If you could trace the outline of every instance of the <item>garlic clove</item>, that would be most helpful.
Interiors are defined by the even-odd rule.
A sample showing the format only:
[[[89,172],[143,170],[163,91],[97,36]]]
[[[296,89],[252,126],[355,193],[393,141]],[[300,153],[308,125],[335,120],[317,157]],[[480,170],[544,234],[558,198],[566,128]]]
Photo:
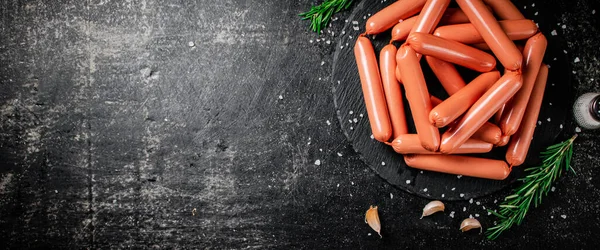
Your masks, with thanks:
[[[380,238],[382,238],[380,231],[381,231],[381,227],[379,218],[378,213],[378,207],[376,206],[370,206],[370,208],[366,213],[365,218],[365,222],[375,231],[379,234]]]
[[[473,218],[467,218],[461,222],[460,229],[463,232],[465,232],[475,228],[479,228],[480,230],[480,235],[482,232],[482,227],[480,223],[477,219]]]
[[[428,216],[440,211],[444,211],[445,210],[445,206],[444,203],[438,200],[437,200],[429,202],[423,209],[423,212],[421,218],[421,219],[426,216]]]

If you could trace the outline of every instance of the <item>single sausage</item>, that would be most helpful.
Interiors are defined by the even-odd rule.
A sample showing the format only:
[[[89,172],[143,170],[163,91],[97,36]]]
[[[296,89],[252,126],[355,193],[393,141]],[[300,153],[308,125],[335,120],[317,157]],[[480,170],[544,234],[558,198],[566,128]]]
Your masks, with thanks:
[[[466,111],[485,93],[487,89],[497,81],[500,77],[499,71],[490,71],[492,72],[483,73],[474,79],[474,80],[431,110],[429,114],[429,121],[437,127],[441,128],[449,124],[464,113]]]
[[[410,17],[418,13],[425,4],[426,0],[400,0],[393,3],[376,13],[367,20],[366,27],[366,34],[377,34],[385,31],[391,28],[402,20]]]
[[[511,20],[526,19],[523,15],[518,9],[511,1],[512,0],[484,0],[485,4],[487,4],[499,18],[499,19],[504,20]]]
[[[505,161],[471,157],[467,156],[449,155],[430,155],[422,154],[420,155],[407,155],[403,157],[408,166],[413,168],[437,172],[489,179],[498,180],[503,180],[507,178],[510,173],[510,169]]]
[[[502,136],[500,140],[497,144],[494,145],[497,147],[501,147],[505,146],[510,142],[511,136]]]
[[[380,52],[380,69],[384,91],[392,127],[392,138],[398,137],[399,135],[408,133],[408,129],[405,114],[402,92],[399,84],[396,78],[395,72],[397,67],[395,58],[397,51],[396,47],[392,44],[387,44]]]
[[[436,36],[466,44],[476,44],[485,42],[482,37],[473,24],[468,23],[464,24],[457,24],[438,27],[433,34]],[[530,38],[538,32],[538,28],[532,20],[523,19],[521,20],[511,20],[499,21],[500,26],[510,40],[522,40]]]
[[[408,36],[418,17],[419,16],[413,16],[395,25],[392,30],[392,35],[391,42],[397,41],[401,41],[405,40]]]
[[[440,135],[438,129],[428,122],[428,115],[432,108],[431,100],[420,64],[419,63],[416,53],[410,46],[403,44],[398,51],[396,59],[401,71],[403,81],[407,99],[412,113],[416,129],[423,147],[430,151],[437,151],[440,144]]]
[[[492,14],[481,0],[456,0],[459,6],[467,16],[476,29],[504,67],[509,70],[520,70],[523,57],[513,42],[508,37]]]
[[[523,53],[525,59],[524,63],[524,67],[522,71],[523,77],[523,86],[507,105],[500,122],[500,126],[504,135],[513,135],[517,130],[520,124],[524,114],[536,80],[545,52],[547,45],[547,41],[545,37],[542,33],[538,33],[538,34],[528,39],[525,45]]]
[[[499,144],[502,139],[502,133],[499,127],[489,122],[485,122],[470,138],[472,139],[476,139],[493,144]]]
[[[419,33],[412,33],[407,39],[407,43],[417,52],[424,55],[435,57],[441,60],[463,66],[479,72],[488,72],[494,69],[496,64],[495,58],[491,55],[475,48],[453,41],[427,34]]]
[[[440,99],[439,98],[432,95],[431,94],[430,102],[431,100],[432,107],[434,107],[442,103],[444,101]]]
[[[354,47],[354,52],[358,70],[360,76],[363,94],[372,132],[375,139],[382,142],[388,141],[392,134],[392,129],[382,84],[375,52],[369,39],[361,35],[357,40]]]
[[[453,64],[443,61],[431,56],[425,56],[426,60],[428,64],[440,82],[442,86],[450,96],[455,93],[466,85],[463,79],[458,72]]]
[[[464,13],[463,11],[458,8],[447,8],[439,23],[440,24],[445,25],[454,24],[467,23],[469,22],[468,18]]]
[[[393,148],[395,152],[402,154],[440,154],[439,152],[435,152],[429,151],[423,148],[417,134],[404,134],[395,138],[390,144]],[[474,139],[469,139],[462,145],[457,149],[455,153],[458,154],[483,153],[486,153],[491,151],[493,147],[493,144]]]
[[[443,134],[440,150],[443,153],[451,153],[475,133],[496,111],[522,87],[522,75],[518,72],[508,72],[503,76],[491,87],[485,93],[466,113],[456,125],[452,127]]]
[[[544,63],[540,68],[532,93],[531,98],[528,104],[521,126],[510,142],[506,155],[507,162],[512,166],[518,166],[524,163],[533,137],[545,89],[548,75],[548,68]]]
[[[416,20],[410,32],[411,33],[419,32],[420,33],[426,33],[431,34],[437,26],[448,6],[451,0],[427,0]]]

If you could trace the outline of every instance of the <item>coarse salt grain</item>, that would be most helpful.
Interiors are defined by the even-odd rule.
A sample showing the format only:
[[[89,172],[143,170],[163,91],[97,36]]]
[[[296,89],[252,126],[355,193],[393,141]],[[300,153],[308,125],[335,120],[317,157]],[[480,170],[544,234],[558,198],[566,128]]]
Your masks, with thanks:
[[[356,123],[358,122],[358,119],[357,118],[353,118],[353,122]]]
[[[581,128],[577,127],[576,126],[575,131],[576,133],[580,133],[582,131]]]
[[[552,30],[551,33],[552,36],[557,36],[557,31],[556,30]]]
[[[471,198],[469,201],[470,205],[471,204],[473,203],[473,199]]]
[[[317,166],[321,165],[321,161],[320,160],[316,160],[314,163],[314,165],[318,165]]]
[[[374,137],[371,133],[370,138],[373,139],[374,139]]]
[[[482,204],[478,201],[477,200],[476,205],[479,205]]]
[[[277,97],[281,100],[284,98],[282,97],[284,96],[280,95]]]
[[[336,154],[340,157],[344,156],[339,152]]]
[[[325,62],[323,60],[321,63],[321,66],[325,64]]]
[[[561,123],[559,127],[560,127],[561,130],[563,127],[563,125]]]
[[[410,180],[406,180],[406,184],[410,184],[412,182]]]
[[[567,26],[563,24],[561,27],[562,29],[566,29]]]
[[[359,29],[359,27],[357,26],[353,26],[353,29],[356,31],[360,30]]]
[[[444,198],[445,196],[445,194],[441,194],[441,197]]]
[[[463,212],[465,212],[466,211],[466,207],[463,207]]]
[[[326,120],[326,123],[329,127],[331,124],[332,123],[328,120]]]
[[[381,162],[381,165],[384,166],[387,164],[385,162]]]
[[[556,188],[555,187],[551,187],[551,191],[554,192]]]
[[[349,112],[350,116],[351,115],[354,113],[351,109]]]
[[[550,122],[551,122],[551,118],[547,118],[547,121]]]
[[[538,14],[538,12],[535,12],[534,15],[537,16]]]
[[[352,24],[357,25],[358,25],[358,21],[352,21]]]
[[[577,56],[574,60],[574,63],[576,63],[580,62],[579,56],[578,58]]]
[[[461,194],[458,196],[463,197],[465,196],[464,193],[459,193]]]
[[[455,191],[456,187],[455,189],[454,187],[450,190]]]
[[[566,219],[567,217],[567,216],[563,214],[562,216],[561,214],[561,218]]]
[[[424,188],[423,191],[426,192],[429,190],[426,188]]]

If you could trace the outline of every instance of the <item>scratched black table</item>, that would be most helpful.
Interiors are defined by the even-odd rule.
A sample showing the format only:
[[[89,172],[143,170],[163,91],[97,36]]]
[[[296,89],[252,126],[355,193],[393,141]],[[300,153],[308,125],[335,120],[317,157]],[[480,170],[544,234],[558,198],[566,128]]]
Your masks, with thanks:
[[[351,11],[343,12],[320,37],[310,33],[296,15],[316,1],[276,2],[267,5],[262,1],[90,1],[5,1],[0,4],[0,237],[2,248],[216,248],[372,248],[465,247],[482,248],[565,246],[588,249],[600,243],[593,233],[599,225],[598,201],[599,131],[582,131],[575,146],[574,166],[577,172],[561,178],[542,206],[530,212],[523,225],[504,234],[501,239],[492,242],[475,233],[463,234],[457,230],[460,221],[470,215],[478,217],[485,226],[493,225],[484,208],[494,208],[509,189],[471,201],[447,202],[447,212],[420,221],[420,210],[427,200],[393,187],[363,163],[342,132],[333,103],[332,62],[336,46],[353,46],[338,42],[343,26],[362,17],[348,18]],[[552,30],[564,40],[571,68],[572,95],[564,97],[571,101],[578,94],[599,90],[598,31],[600,5],[594,1],[555,1],[536,1],[536,5],[554,6]],[[372,233],[362,218],[369,205],[378,205],[383,226],[383,239]],[[577,129],[569,115],[559,138],[568,138]],[[518,6],[536,14],[532,0]]]

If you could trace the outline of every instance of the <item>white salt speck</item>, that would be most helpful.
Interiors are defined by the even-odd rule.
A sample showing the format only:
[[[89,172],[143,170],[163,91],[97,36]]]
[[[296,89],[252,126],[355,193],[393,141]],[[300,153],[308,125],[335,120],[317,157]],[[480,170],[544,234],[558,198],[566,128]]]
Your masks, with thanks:
[[[550,216],[551,219],[555,218],[553,217],[555,216]]]
[[[479,214],[475,214],[475,217],[479,217],[480,215]]]
[[[373,139],[374,139],[374,137],[371,133],[370,138]]]
[[[344,47],[345,46],[340,46],[340,49],[343,49]]]
[[[530,6],[535,7],[535,3],[534,3]]]
[[[350,123],[354,122],[350,119],[347,121]]]
[[[319,160],[317,160],[313,163],[318,166],[321,165],[321,161]]]
[[[565,50],[563,50],[564,54],[565,54],[569,53]]]
[[[353,122],[356,123],[358,122],[358,119],[357,118],[353,118]]]
[[[367,14],[370,18],[371,14],[370,13]]]
[[[342,30],[341,34],[342,33],[343,36],[345,34],[345,30]]]
[[[321,63],[321,65],[322,67],[325,63],[323,60]]]
[[[592,9],[592,14],[595,14],[596,12],[595,8],[593,11]]]
[[[359,30],[359,27],[357,26],[353,26],[353,29],[357,31]]]
[[[537,16],[538,14],[538,12],[535,12],[534,15]]]
[[[350,34],[349,39],[353,39],[353,35],[352,37]]]
[[[426,192],[429,190],[426,188],[424,188],[423,191]]]
[[[321,39],[316,39],[316,42],[319,42],[320,40]]]
[[[549,70],[551,67],[551,66],[552,65],[548,64],[546,65]]]
[[[338,84],[340,84],[342,82],[338,80],[337,83]]]
[[[194,47],[195,45],[196,44],[192,41],[191,40],[188,44],[189,47]]]
[[[552,30],[551,33],[552,36],[556,36],[557,35],[557,31],[556,30]]]
[[[560,127],[561,130],[563,127],[563,125],[561,123],[559,127]]]
[[[336,154],[340,157],[344,156],[339,152]]]
[[[371,236],[373,234],[369,233],[368,232],[368,236]]]
[[[555,187],[551,187],[551,191],[554,192],[556,188]]]
[[[495,202],[493,203],[497,203],[497,199],[493,201]]]
[[[466,211],[466,207],[463,207],[463,212],[465,212]]]
[[[331,44],[331,42],[332,41],[328,40],[327,39],[326,44]]]
[[[487,212],[487,215],[491,215],[491,212]]]
[[[578,58],[577,56],[574,60],[574,63],[576,63],[580,62],[579,56]]]
[[[57,195],[58,191],[59,190],[54,190]]]
[[[338,182],[337,186],[339,189],[340,184]]]
[[[354,113],[351,109],[349,112],[350,116],[351,115]]]
[[[455,191],[456,188],[454,187],[450,190]]]
[[[572,71],[573,75],[574,74],[578,73],[576,71]]]
[[[471,204],[473,203],[473,199],[471,198],[469,201],[470,205]]]
[[[445,196],[445,194],[441,194],[441,197],[444,198]]]
[[[470,213],[469,218],[473,218],[473,215],[471,214]]]
[[[477,200],[476,205],[479,205],[482,204],[478,201]]]
[[[461,194],[458,196],[463,197],[465,196],[464,193],[459,193]]]
[[[459,179],[463,177],[462,175],[457,175],[458,180]]]
[[[329,127],[331,124],[332,123],[328,120],[326,120],[326,123]]]
[[[551,118],[547,118],[547,121],[550,122],[551,122]]]
[[[524,6],[523,9],[526,9],[527,7],[528,6]]]
[[[550,101],[549,105],[552,106],[552,103]]]
[[[483,208],[481,209],[486,210],[486,207],[484,206],[481,207]]]
[[[284,96],[280,95],[277,97],[281,100],[284,98],[282,97]]]
[[[309,43],[313,43],[313,42],[312,38],[310,41],[309,39]]]
[[[366,16],[363,16],[363,19],[366,19]]]
[[[567,216],[563,214],[562,216],[561,214],[561,218],[566,219],[567,217]]]
[[[390,198],[393,199],[393,197],[394,197],[392,193],[390,193]]]
[[[541,125],[543,123],[540,121],[538,121],[538,125]]]
[[[420,171],[420,174],[423,174],[423,171]]]
[[[566,29],[566,25],[563,24],[561,27],[562,29]]]
[[[387,164],[385,162],[381,162],[381,165],[384,166]]]
[[[361,113],[360,115],[359,113],[359,117],[363,118],[361,117],[365,116]]]
[[[555,61],[558,59],[556,57],[552,59]]]
[[[345,22],[347,23],[348,21],[346,18]]]
[[[320,77],[317,79],[320,81],[323,79]]]
[[[539,23],[536,22],[535,24],[538,29],[539,27]],[[537,11],[536,14],[537,16]]]
[[[319,151],[322,152],[323,151],[320,147]]]
[[[358,21],[352,21],[352,24],[357,25],[358,25]]]
[[[355,128],[351,126],[350,129],[351,130],[353,130]]]
[[[452,218],[454,218],[454,211],[452,211],[449,216]]]
[[[577,127],[576,126],[575,131],[576,133],[580,133],[582,131],[581,128]]]
[[[410,180],[406,180],[406,184],[410,184],[412,182]]]

